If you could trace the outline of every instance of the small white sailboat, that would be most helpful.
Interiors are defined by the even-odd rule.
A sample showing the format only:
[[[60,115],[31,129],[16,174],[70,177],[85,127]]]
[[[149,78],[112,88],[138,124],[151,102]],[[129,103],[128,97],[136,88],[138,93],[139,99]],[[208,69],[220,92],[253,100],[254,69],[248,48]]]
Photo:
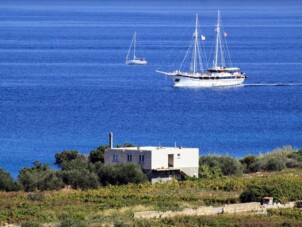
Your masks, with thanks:
[[[127,55],[126,60],[126,64],[131,65],[143,65],[147,64],[147,60],[144,58],[140,58],[136,57],[136,45],[137,37],[136,32],[135,32],[132,39]],[[131,59],[129,59],[129,56],[132,48],[133,46],[133,58]]]
[[[201,56],[202,54],[199,43],[198,34],[198,15],[196,15],[196,22],[195,31],[193,35],[193,39],[191,47],[193,48],[192,55],[191,63],[189,71],[181,71],[182,66],[188,56],[188,51],[179,69],[175,71],[171,72],[156,71],[159,73],[164,74],[170,76],[174,79],[174,86],[179,87],[213,87],[232,86],[242,84],[246,77],[244,73],[240,72],[240,69],[236,67],[226,67],[223,48],[220,25],[220,13],[218,10],[218,18],[216,28],[216,45],[213,66],[207,70],[203,70],[203,65]],[[203,41],[205,38],[205,36],[201,36]],[[226,33],[223,34],[226,36]]]

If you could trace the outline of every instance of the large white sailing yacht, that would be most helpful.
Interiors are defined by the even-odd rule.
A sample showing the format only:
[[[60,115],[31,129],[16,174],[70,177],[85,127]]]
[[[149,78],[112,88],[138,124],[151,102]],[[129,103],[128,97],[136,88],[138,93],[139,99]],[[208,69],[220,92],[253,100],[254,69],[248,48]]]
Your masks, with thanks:
[[[136,45],[137,37],[136,32],[135,32],[132,39],[129,50],[128,51],[126,58],[126,64],[131,65],[143,65],[147,64],[147,62],[145,58],[140,58],[136,57]],[[131,53],[132,45],[133,47],[133,58],[131,59],[129,59],[130,51]]]
[[[218,11],[218,15],[217,24],[215,29],[216,33],[215,51],[213,65],[212,67],[205,70],[203,69],[202,56],[201,58],[202,53],[200,47],[198,35],[198,15],[196,15],[196,22],[195,31],[193,34],[193,39],[190,46],[188,50],[194,48],[191,55],[191,62],[189,70],[187,72],[181,70],[184,63],[188,57],[188,51],[187,52],[181,65],[179,69],[172,72],[168,72],[158,71],[156,72],[171,76],[174,80],[174,86],[179,87],[213,87],[232,86],[242,84],[246,77],[244,73],[240,72],[240,69],[236,67],[226,67],[225,59],[224,54],[224,48],[223,41],[221,36],[220,15],[220,11]]]

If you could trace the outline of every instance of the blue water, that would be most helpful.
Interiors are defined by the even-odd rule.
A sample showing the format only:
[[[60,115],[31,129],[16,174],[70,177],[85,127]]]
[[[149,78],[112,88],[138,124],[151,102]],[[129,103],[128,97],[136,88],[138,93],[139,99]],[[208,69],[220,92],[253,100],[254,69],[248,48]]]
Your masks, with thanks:
[[[256,154],[287,145],[302,148],[302,4],[298,1],[251,1],[247,4],[240,1],[95,1],[65,1],[1,1],[0,6],[0,166],[16,176],[21,168],[29,166],[36,160],[53,164],[55,153],[63,150],[73,149],[86,153],[100,145],[107,143],[108,132],[113,131],[116,145],[128,142],[138,145],[171,146],[178,145],[200,148],[200,154],[219,153],[241,157],[250,153]],[[195,14],[199,14],[202,32],[206,37],[205,48],[209,56],[213,45],[217,9],[221,10],[223,25],[228,34],[228,44],[233,64],[239,67],[249,76],[244,86],[233,88],[207,89],[179,89],[173,87],[170,79],[156,73],[155,69],[166,70],[178,69],[194,30]],[[139,34],[140,53],[149,60],[147,66],[126,66],[124,62],[134,30]]]

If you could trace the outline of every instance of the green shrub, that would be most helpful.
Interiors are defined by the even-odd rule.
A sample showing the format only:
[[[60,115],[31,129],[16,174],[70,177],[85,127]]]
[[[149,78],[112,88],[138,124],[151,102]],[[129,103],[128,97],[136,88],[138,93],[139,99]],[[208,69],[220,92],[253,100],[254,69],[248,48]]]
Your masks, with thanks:
[[[56,153],[55,156],[55,164],[62,168],[62,164],[65,162],[69,162],[70,161],[78,158],[84,156],[78,153],[80,152],[73,150],[69,150],[71,151],[64,150],[64,151],[60,153]]]
[[[87,169],[89,164],[84,156],[78,156],[78,157],[69,161],[63,161],[65,162],[61,163],[61,167],[63,171],[74,170],[78,170]]]
[[[38,223],[32,222],[26,222],[24,223],[23,224],[22,222],[21,227],[42,227],[42,225]]]
[[[280,171],[286,168],[286,160],[284,159],[278,159],[277,157],[271,156],[267,156],[259,159],[255,162],[250,165],[249,168],[249,172],[253,172],[268,171]]]
[[[41,202],[44,201],[44,194],[40,192],[35,192],[37,193],[30,193],[28,194],[28,198],[33,201],[37,201]]]
[[[121,145],[119,144],[118,143],[117,148],[124,147],[134,147],[134,145],[130,143],[124,143],[124,145]]]
[[[266,186],[262,185],[258,185],[254,184],[254,185],[249,186],[246,190],[242,192],[239,198],[242,203],[249,202],[261,202],[262,198],[265,196],[269,196],[271,195],[270,191]]]
[[[233,158],[229,156],[220,156],[213,155],[209,156],[201,156],[199,160],[199,165],[207,165],[211,168],[215,167],[220,169],[223,174],[223,175],[227,176],[232,175],[239,175],[243,173],[244,168],[243,166],[237,158]]]
[[[85,227],[89,226],[82,220],[80,220],[73,218],[66,218],[60,223],[59,227]]]
[[[275,201],[285,202],[298,200],[302,198],[302,178],[299,176],[295,176],[287,175],[286,177],[278,176],[271,177],[260,180],[254,182],[247,186],[240,196],[240,200],[243,202],[261,201],[261,198],[265,196],[273,196]]]
[[[4,170],[0,168],[0,191],[16,191],[21,189],[21,187],[18,183],[14,181],[10,174]]]
[[[64,185],[61,177],[60,176],[58,171],[49,168],[48,164],[43,165],[39,162],[38,161],[34,162],[34,166],[31,168],[26,168],[22,169],[19,173],[18,180],[22,185],[25,191],[34,191],[38,190],[42,191],[47,190],[57,190],[61,189]]]
[[[296,160],[292,159],[288,160],[286,163],[286,167],[289,168],[300,168],[302,164]]]
[[[284,169],[285,167],[286,169],[286,165],[284,161],[285,160],[281,160],[276,158],[272,158],[270,159],[269,159],[267,163],[267,167],[266,170],[269,171],[280,171]]]
[[[89,157],[88,158],[91,163],[101,162],[104,163],[104,154],[105,150],[110,146],[107,145],[101,145],[103,146],[99,146],[96,150],[92,150],[90,153]]]
[[[71,188],[78,189],[86,190],[89,189],[95,189],[99,187],[99,181],[98,177],[95,173],[91,172],[87,169],[70,169],[72,170],[68,170],[62,171],[62,175],[64,183],[73,187]]]
[[[136,164],[133,163],[129,164],[122,164],[124,163],[114,165],[108,164],[97,163],[96,166],[96,173],[98,174],[100,181],[102,185],[121,185],[131,183],[140,183],[146,181],[146,177],[142,171],[140,166]]]
[[[200,165],[199,168],[199,178],[210,179],[214,179],[222,177],[223,173],[222,175],[221,169],[218,166],[210,167],[207,165]]]
[[[250,169],[251,165],[252,165],[257,161],[257,157],[253,155],[248,155],[246,156],[242,159],[240,161],[244,167],[245,168],[245,172],[249,173],[250,171],[251,173]]]

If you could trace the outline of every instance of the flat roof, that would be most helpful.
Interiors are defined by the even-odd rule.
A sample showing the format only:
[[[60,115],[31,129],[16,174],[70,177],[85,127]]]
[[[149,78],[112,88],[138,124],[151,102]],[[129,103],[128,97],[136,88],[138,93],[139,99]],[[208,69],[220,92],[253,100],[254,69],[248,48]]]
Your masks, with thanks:
[[[143,146],[141,147],[127,147],[111,148],[106,149],[109,150],[132,150],[145,151],[162,150],[168,151],[171,150],[169,151],[181,150],[179,151],[184,150],[195,150],[199,148],[193,148],[177,147],[166,147],[150,146]]]

